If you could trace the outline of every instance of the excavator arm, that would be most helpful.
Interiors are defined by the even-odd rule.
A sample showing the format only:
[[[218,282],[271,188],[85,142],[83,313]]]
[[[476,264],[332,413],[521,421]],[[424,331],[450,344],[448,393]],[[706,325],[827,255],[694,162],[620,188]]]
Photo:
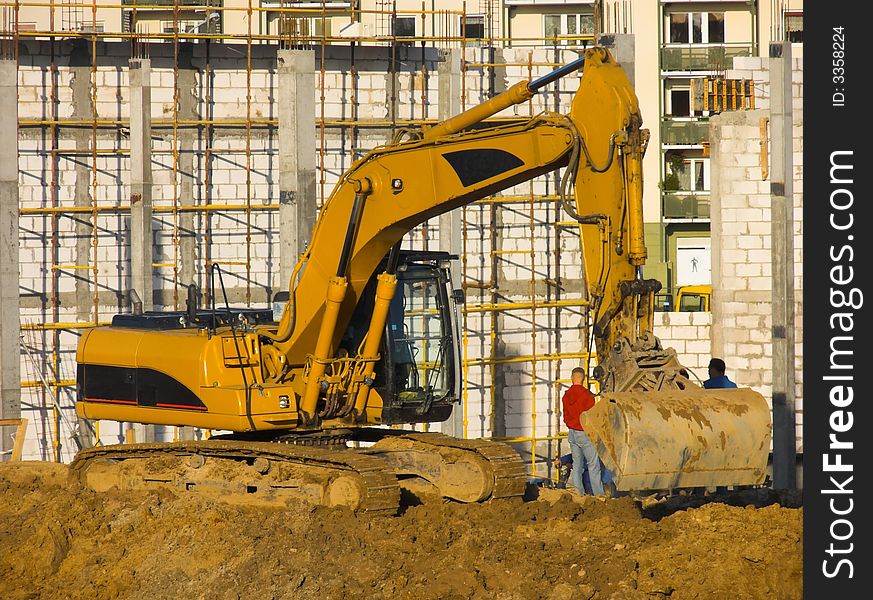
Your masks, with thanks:
[[[410,230],[428,219],[558,168],[566,163],[573,144],[573,137],[563,116],[543,115],[521,125],[492,128],[480,133],[458,134],[414,141],[376,151],[352,168],[329,199],[315,228],[303,271],[295,288],[293,305],[286,308],[277,334],[265,338],[272,342],[268,347],[280,358],[271,363],[266,379],[281,381],[298,365],[311,362],[310,379],[316,387],[321,376],[319,365],[330,359],[367,284],[380,262]],[[381,277],[377,294],[390,301],[394,273],[386,271]],[[303,402],[303,410],[311,416],[316,396],[311,385]],[[369,330],[377,337],[384,326],[384,318]],[[387,304],[382,303],[382,317],[387,310]]]
[[[378,264],[412,228],[431,218],[566,165],[578,141],[574,126],[565,115],[545,113],[520,124],[464,131],[507,107],[529,100],[536,91],[555,80],[582,67],[584,56],[538,80],[520,83],[492,99],[408,139],[376,149],[354,164],[343,176],[319,215],[310,246],[293,274],[304,271],[289,287],[294,290],[276,332],[263,336],[264,378],[272,383],[285,381],[303,364],[305,385],[300,408],[305,422],[314,423],[320,397],[344,397],[336,414],[361,413],[368,404],[374,363],[378,357],[379,342],[397,281],[389,258],[387,271],[378,276],[375,305],[365,340],[348,371],[358,375],[340,382],[327,378],[340,339]]]
[[[593,371],[600,393],[598,404],[582,419],[619,491],[762,484],[765,480],[771,435],[770,409],[762,395],[748,388],[733,390],[704,390],[690,380],[674,349],[664,348],[654,332],[654,296],[662,286],[657,280],[643,278],[642,268],[647,258],[643,229],[642,162],[649,136],[643,129],[637,99],[623,70],[605,50],[593,49],[586,57],[585,73],[569,114],[577,132],[582,153],[567,170],[575,179],[575,206],[564,206],[579,223],[589,300],[590,341],[588,351],[596,350],[597,364]]]
[[[718,485],[752,485],[764,481],[770,438],[769,408],[761,395],[749,389],[728,392],[703,390],[690,381],[673,348],[664,348],[654,332],[654,296],[662,284],[642,276],[647,256],[643,227],[642,162],[650,134],[644,129],[637,99],[624,71],[605,48],[592,48],[579,60],[538,81],[518,84],[503,94],[425,132],[417,139],[377,149],[351,168],[331,196],[316,227],[306,269],[296,288],[296,297],[325,298],[325,302],[294,306],[286,310],[274,347],[291,365],[306,362],[301,411],[305,419],[313,419],[321,395],[346,397],[345,412],[363,413],[371,399],[372,370],[396,280],[390,267],[379,276],[374,309],[365,343],[357,358],[359,376],[340,383],[325,376],[339,338],[377,264],[407,232],[424,220],[566,165],[560,192],[566,210],[579,224],[591,324],[589,354],[598,357],[594,373],[602,399],[588,417],[588,427],[619,489],[656,489]],[[569,115],[544,114],[523,124],[466,132],[469,127],[510,105],[527,100],[536,89],[579,67],[584,61],[584,72]],[[281,379],[290,371],[277,369],[268,375]],[[337,231],[346,231],[341,244],[335,237]]]

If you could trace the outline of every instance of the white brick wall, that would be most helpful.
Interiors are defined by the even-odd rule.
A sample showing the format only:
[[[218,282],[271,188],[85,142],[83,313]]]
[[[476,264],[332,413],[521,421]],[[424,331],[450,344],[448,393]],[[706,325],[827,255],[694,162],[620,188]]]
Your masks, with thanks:
[[[713,119],[717,144],[711,163],[713,184],[713,228],[713,243],[719,246],[721,276],[715,286],[715,302],[719,303],[722,325],[720,352],[730,368],[734,364],[736,383],[753,387],[769,400],[772,393],[772,294],[771,237],[769,181],[761,178],[759,117],[768,116],[770,83],[768,58],[735,59],[735,67],[756,81],[756,111],[749,113],[724,114]],[[796,369],[796,403],[798,423],[802,422],[802,244],[802,130],[803,122],[802,103],[795,101],[802,97],[802,61],[796,59],[793,64],[793,83],[795,98],[793,110],[794,188],[795,303]],[[797,429],[798,450],[802,451],[802,429]],[[727,77],[733,77],[734,73],[728,70]]]
[[[663,347],[673,347],[676,351],[679,362],[689,370],[693,380],[699,379],[701,382],[707,378],[707,367],[710,357],[711,313],[671,312],[660,312],[655,314],[655,322],[654,333],[661,340]]]

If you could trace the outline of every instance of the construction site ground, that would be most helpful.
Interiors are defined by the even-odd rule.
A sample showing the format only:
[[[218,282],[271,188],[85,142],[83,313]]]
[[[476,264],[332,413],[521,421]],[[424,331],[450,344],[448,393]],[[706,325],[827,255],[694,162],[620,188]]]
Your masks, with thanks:
[[[293,503],[286,509],[229,504],[216,499],[167,491],[96,493],[69,479],[65,465],[38,462],[0,463],[0,598],[15,600],[35,598],[148,599],[338,599],[342,598],[551,600],[738,599],[790,600],[802,598],[802,511],[799,494],[779,494],[767,489],[666,498],[581,498],[566,490],[542,488],[528,498],[467,505],[432,499],[403,507],[395,517],[357,515],[349,510]]]

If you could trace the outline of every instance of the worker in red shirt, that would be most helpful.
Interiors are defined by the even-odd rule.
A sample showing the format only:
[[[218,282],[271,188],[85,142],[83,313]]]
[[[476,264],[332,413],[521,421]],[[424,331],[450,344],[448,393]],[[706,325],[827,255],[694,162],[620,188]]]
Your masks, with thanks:
[[[571,373],[571,386],[562,397],[563,419],[568,428],[568,439],[573,459],[573,463],[577,468],[573,468],[571,474],[572,482],[578,493],[584,494],[583,477],[584,469],[578,467],[583,465],[587,466],[591,490],[593,495],[604,495],[604,490],[599,456],[593,444],[580,423],[580,415],[594,406],[595,402],[594,396],[583,384],[585,376],[585,369],[576,366]]]

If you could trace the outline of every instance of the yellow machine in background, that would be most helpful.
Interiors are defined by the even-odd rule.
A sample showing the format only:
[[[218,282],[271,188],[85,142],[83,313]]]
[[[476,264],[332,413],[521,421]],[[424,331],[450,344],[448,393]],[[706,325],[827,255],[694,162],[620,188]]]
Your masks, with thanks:
[[[527,477],[523,463],[511,446],[487,440],[462,440],[434,433],[410,433],[373,426],[444,421],[460,398],[460,359],[455,295],[450,286],[448,254],[403,252],[398,244],[409,231],[427,219],[565,166],[562,189],[565,208],[579,222],[590,303],[591,336],[599,362],[595,370],[602,396],[586,428],[590,430],[619,489],[649,489],[698,485],[757,484],[764,480],[771,423],[765,400],[751,389],[734,390],[732,394],[701,390],[682,376],[674,351],[662,348],[652,332],[653,295],[661,285],[640,275],[647,254],[643,238],[641,162],[647,140],[633,90],[621,68],[604,48],[592,48],[582,58],[536,81],[519,83],[502,94],[451,119],[369,152],[344,174],[319,215],[311,243],[291,277],[290,298],[277,324],[266,309],[199,309],[193,296],[186,312],[116,315],[112,325],[86,331],[78,345],[78,415],[87,418],[228,430],[235,433],[207,441],[109,446],[80,451],[72,466],[91,487],[169,485],[179,489],[231,491],[251,500],[283,502],[287,495],[374,512],[394,512],[400,499],[399,482],[425,481],[447,497],[468,502],[522,495]],[[569,116],[547,112],[519,124],[482,126],[483,119],[529,98],[544,86],[584,65],[584,73]],[[345,448],[348,441],[376,441],[367,449]]]
[[[675,310],[679,312],[707,312],[711,310],[712,285],[688,285],[679,287],[676,295]]]

